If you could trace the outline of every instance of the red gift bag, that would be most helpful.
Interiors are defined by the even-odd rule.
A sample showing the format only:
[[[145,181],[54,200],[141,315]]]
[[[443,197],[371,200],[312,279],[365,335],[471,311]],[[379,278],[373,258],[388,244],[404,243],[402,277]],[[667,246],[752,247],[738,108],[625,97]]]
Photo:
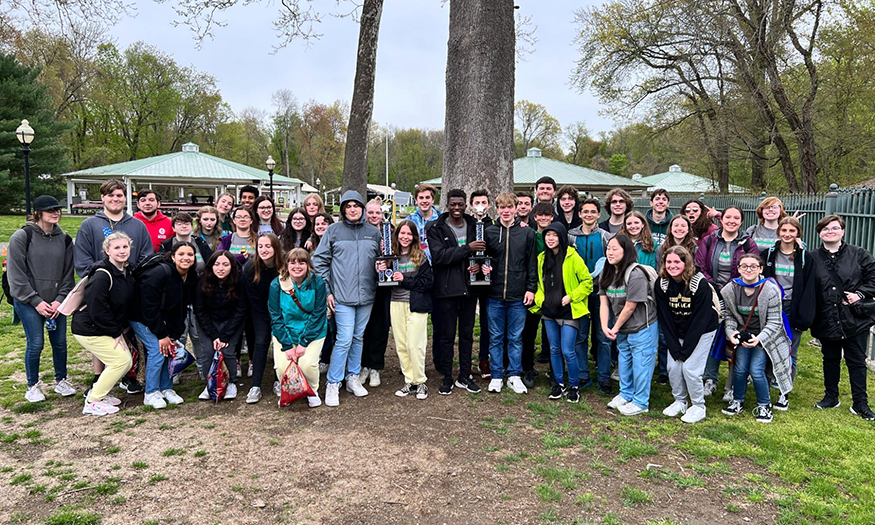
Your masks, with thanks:
[[[316,395],[309,384],[297,362],[291,361],[285,371],[281,381],[281,394],[278,406],[283,407],[301,398],[314,396]]]

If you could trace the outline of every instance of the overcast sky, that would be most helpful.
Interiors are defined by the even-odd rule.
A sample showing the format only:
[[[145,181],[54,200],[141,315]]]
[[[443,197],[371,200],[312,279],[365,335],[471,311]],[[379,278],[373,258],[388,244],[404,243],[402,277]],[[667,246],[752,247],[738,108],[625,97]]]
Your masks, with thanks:
[[[358,27],[352,19],[327,17],[317,31],[325,35],[307,47],[297,41],[271,55],[272,46],[279,42],[271,24],[277,13],[277,1],[235,6],[221,15],[228,26],[216,29],[214,40],[205,40],[199,51],[188,27],[171,25],[175,18],[171,2],[161,4],[140,0],[136,17],[124,20],[110,31],[121,48],[140,39],[170,54],[182,65],[191,65],[216,77],[224,98],[236,112],[250,106],[271,110],[271,93],[282,88],[291,90],[301,104],[310,99],[328,103],[338,100],[351,101],[358,33]],[[382,125],[439,129],[444,125],[444,96],[449,6],[441,6],[441,0],[386,0],[380,29],[373,119]],[[516,99],[540,103],[565,126],[580,119],[594,133],[613,129],[615,123],[599,115],[599,102],[589,93],[581,94],[569,86],[568,79],[577,55],[573,42],[575,30],[573,11],[595,0],[517,0],[521,14],[531,15],[537,30],[536,52],[517,65]],[[316,0],[314,4],[329,7],[335,4],[334,0]]]

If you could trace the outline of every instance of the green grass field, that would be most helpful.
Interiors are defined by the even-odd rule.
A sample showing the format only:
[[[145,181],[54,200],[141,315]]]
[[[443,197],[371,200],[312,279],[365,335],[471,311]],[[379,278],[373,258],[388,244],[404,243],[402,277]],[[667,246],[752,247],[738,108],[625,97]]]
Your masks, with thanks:
[[[24,225],[26,220],[24,216],[0,215],[0,242],[7,242],[13,233]],[[63,215],[60,221],[60,225],[63,230],[71,236],[75,237],[82,222],[90,216],[84,215]]]

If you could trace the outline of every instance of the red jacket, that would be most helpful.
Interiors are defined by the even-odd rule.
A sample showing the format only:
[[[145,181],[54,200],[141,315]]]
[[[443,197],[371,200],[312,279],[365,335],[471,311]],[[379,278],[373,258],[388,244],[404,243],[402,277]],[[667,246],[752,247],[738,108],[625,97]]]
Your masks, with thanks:
[[[133,217],[144,223],[151,237],[154,252],[160,252],[162,243],[175,235],[172,225],[171,220],[159,210],[153,219],[149,220],[145,218],[142,212],[137,212]]]

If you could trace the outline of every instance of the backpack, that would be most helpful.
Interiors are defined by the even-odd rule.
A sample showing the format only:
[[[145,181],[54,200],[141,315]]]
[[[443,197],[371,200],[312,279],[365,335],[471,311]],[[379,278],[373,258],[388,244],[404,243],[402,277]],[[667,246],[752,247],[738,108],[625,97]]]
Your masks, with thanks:
[[[650,307],[655,307],[654,288],[656,282],[658,278],[658,274],[654,268],[648,265],[644,265],[636,262],[632,264],[625,270],[624,277],[624,284],[628,286],[629,279],[632,271],[636,268],[641,268],[644,272],[648,281],[648,286],[647,299],[645,302],[645,307],[646,317],[649,321],[650,315]]]
[[[14,305],[14,300],[11,294],[11,289],[8,280],[6,265],[4,261],[2,276],[0,279],[0,285],[2,285],[2,295],[6,297],[6,302],[10,305]],[[33,233],[32,229],[25,226],[20,227],[25,231],[26,236],[25,259],[26,264],[26,258],[29,247],[32,241]],[[71,245],[73,241],[69,235],[65,233],[65,249]]]
[[[717,314],[718,323],[723,323],[723,317],[724,305],[722,296],[716,288],[716,286],[705,278],[703,274],[697,272],[691,280],[690,283],[690,291],[695,294],[699,286],[703,283],[711,289],[712,305]]]
[[[169,277],[170,271],[169,265],[165,263],[165,252],[159,252],[151,254],[141,261],[131,272],[136,284],[137,290],[139,290],[139,286],[143,276],[147,271],[157,267],[162,267]],[[166,290],[164,290],[161,297],[160,306],[163,310],[165,306],[166,300]]]

